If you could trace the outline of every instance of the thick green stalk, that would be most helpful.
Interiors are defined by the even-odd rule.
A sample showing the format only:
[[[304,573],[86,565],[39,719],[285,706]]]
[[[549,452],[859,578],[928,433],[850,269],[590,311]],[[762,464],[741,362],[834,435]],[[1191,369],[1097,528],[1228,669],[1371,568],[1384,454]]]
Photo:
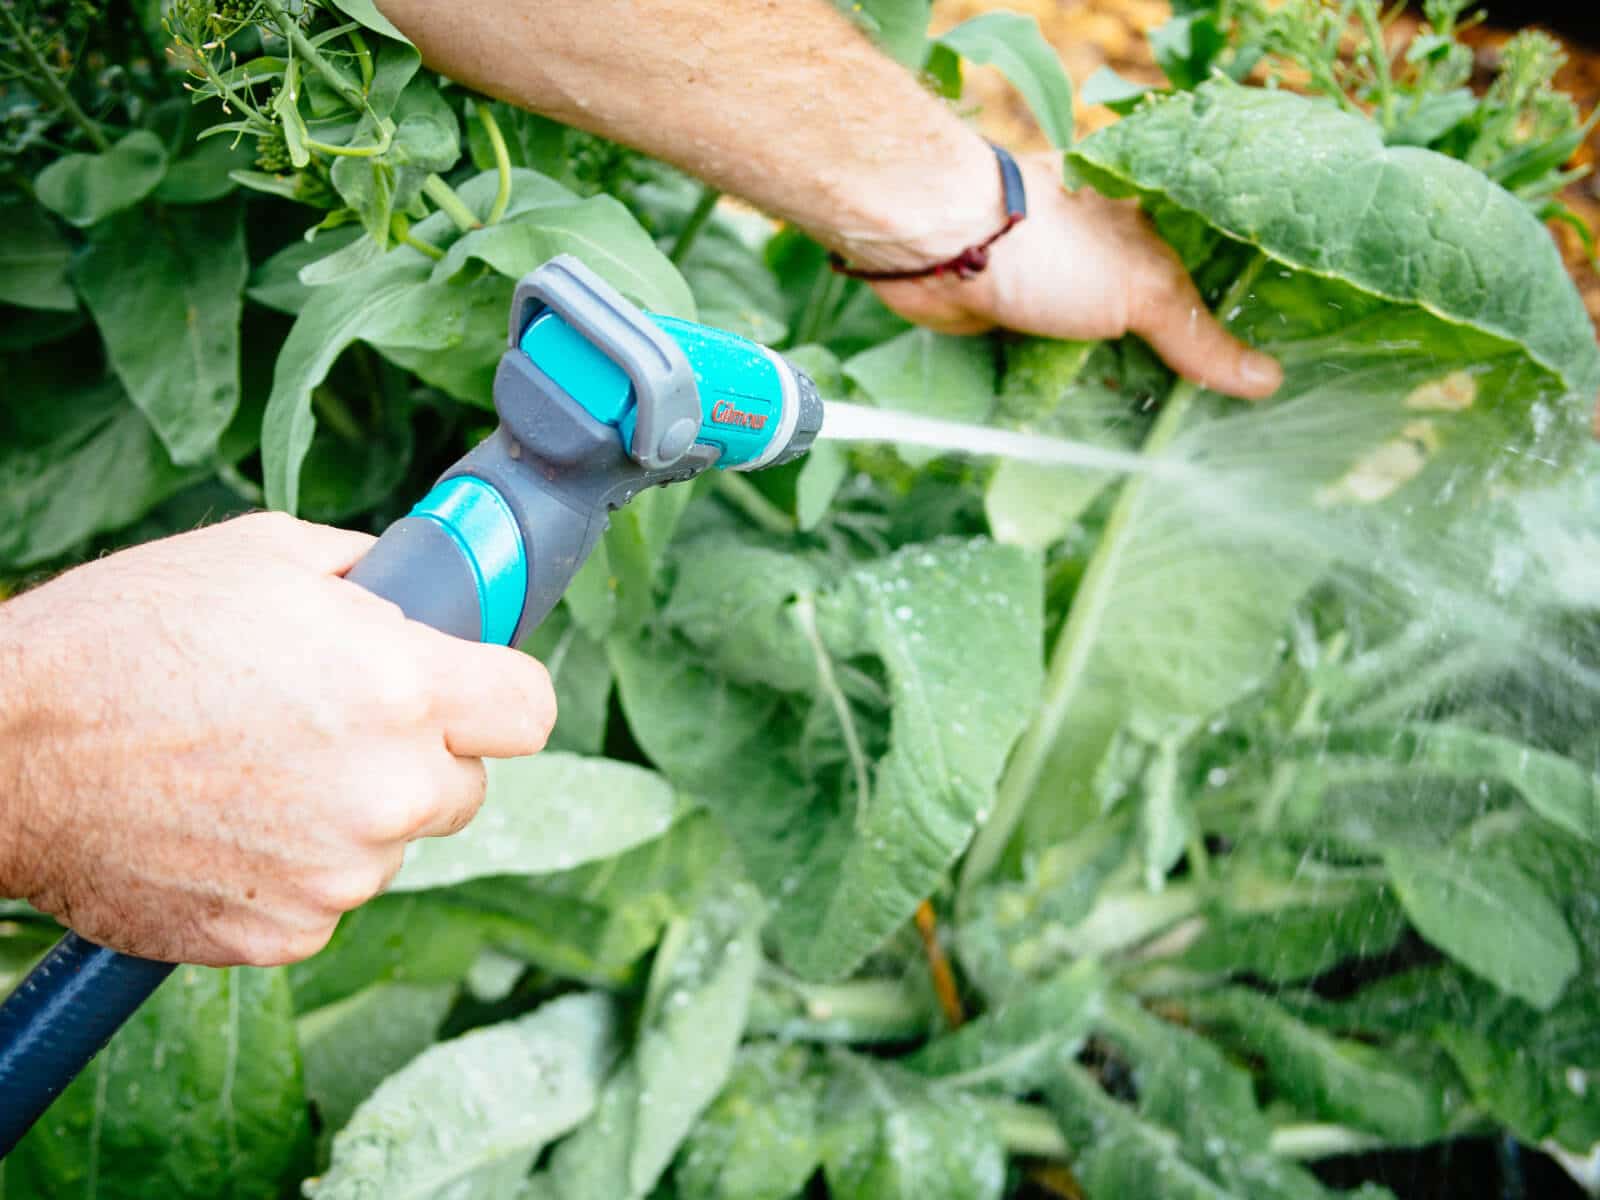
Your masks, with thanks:
[[[681,266],[713,212],[722,194],[719,189],[706,185],[701,190],[699,197],[684,226],[677,236],[668,257],[674,266]]]
[[[497,121],[488,105],[478,102],[474,107],[475,113],[482,126],[489,141],[494,158],[498,177],[497,191],[485,221],[486,225],[494,225],[502,219],[508,207],[511,195],[511,165],[507,144]]]
[[[431,174],[424,180],[422,191],[438,208],[448,216],[461,232],[465,233],[481,228],[483,223],[443,178],[436,174]]]
[[[986,824],[979,830],[966,857],[960,879],[957,908],[964,906],[976,887],[994,871],[1041,780],[1044,768],[1082,688],[1128,544],[1127,530],[1139,515],[1150,491],[1146,477],[1134,477],[1125,483],[1075,596],[1064,628],[1055,644],[1039,709],[1012,754],[998,786],[995,808]],[[1162,453],[1181,427],[1201,389],[1187,379],[1175,385],[1141,452],[1150,459]],[[1218,309],[1231,313],[1243,300],[1265,260],[1258,254],[1233,283]]]
[[[23,83],[41,100],[58,108],[76,124],[98,151],[104,152],[110,148],[111,143],[99,125],[85,113],[45,59],[16,16],[12,0],[0,0],[0,18],[33,73],[23,76]]]
[[[774,1036],[801,1041],[857,1044],[913,1041],[929,1035],[937,1020],[924,995],[898,979],[861,979],[841,984],[814,984],[796,980],[773,968],[765,970],[751,1003],[747,1033],[757,1036]]]
[[[998,1133],[1009,1155],[1063,1161],[1072,1157],[1070,1148],[1054,1116],[1046,1108],[1010,1100],[981,1096],[974,1098]]]
[[[317,71],[340,96],[355,110],[363,113],[367,108],[366,96],[361,89],[325,58],[304,32],[297,21],[286,12],[279,0],[262,0],[278,28],[300,59]]]

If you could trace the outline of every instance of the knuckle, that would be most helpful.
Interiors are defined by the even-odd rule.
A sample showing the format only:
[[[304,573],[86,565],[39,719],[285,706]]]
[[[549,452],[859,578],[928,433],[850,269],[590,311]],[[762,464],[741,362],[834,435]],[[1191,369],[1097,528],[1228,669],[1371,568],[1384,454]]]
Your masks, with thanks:
[[[275,541],[285,540],[291,537],[301,524],[298,519],[284,512],[276,510],[266,510],[247,514],[236,518],[236,524],[242,530],[252,535]]]
[[[380,656],[374,669],[368,673],[368,685],[373,703],[389,724],[412,727],[422,724],[431,713],[432,699],[420,668],[406,655],[399,653],[387,653]]]
[[[351,867],[319,874],[306,882],[305,897],[321,911],[341,914],[359,907],[376,894],[383,882],[377,873],[356,867]]]

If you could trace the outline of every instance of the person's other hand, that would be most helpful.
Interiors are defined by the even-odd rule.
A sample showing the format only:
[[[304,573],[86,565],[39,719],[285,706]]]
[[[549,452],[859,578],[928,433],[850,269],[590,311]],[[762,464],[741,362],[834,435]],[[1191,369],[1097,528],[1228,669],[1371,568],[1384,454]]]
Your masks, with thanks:
[[[73,570],[0,606],[0,894],[23,897],[96,943],[148,958],[214,965],[287,963],[323,947],[341,915],[381,891],[399,867],[409,839],[455,833],[471,819],[485,792],[482,758],[531,754],[542,748],[555,717],[554,693],[540,663],[510,648],[468,644],[404,619],[397,607],[337,577],[371,545],[371,537],[259,513],[122,552]]]
[[[1074,194],[1062,187],[1058,154],[1020,159],[1028,196],[1029,217],[994,244],[988,268],[966,281],[952,275],[920,280],[881,282],[874,285],[885,304],[909,320],[947,333],[977,333],[996,326],[1049,337],[1090,340],[1114,338],[1130,332],[1140,335],[1181,375],[1224,393],[1254,400],[1271,395],[1282,382],[1282,370],[1273,358],[1253,350],[1228,334],[1206,307],[1177,255],[1160,239],[1132,201],[1111,201],[1086,188]],[[962,249],[946,236],[940,248],[918,248],[907,256],[919,262],[935,262]],[[984,232],[965,245],[993,231],[999,220],[995,215]]]

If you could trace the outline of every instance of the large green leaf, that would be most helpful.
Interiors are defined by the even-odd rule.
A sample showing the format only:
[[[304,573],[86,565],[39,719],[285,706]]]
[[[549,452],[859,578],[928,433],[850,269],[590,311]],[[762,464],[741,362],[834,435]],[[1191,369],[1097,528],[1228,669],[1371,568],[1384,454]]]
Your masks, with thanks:
[[[670,785],[660,776],[644,768],[604,758],[588,758],[556,751],[527,757],[486,761],[488,788],[483,807],[466,829],[449,838],[420,839],[409,846],[405,865],[388,890],[401,892],[443,887],[481,876],[544,873],[571,868],[585,862],[614,856],[666,833],[680,807]]]
[[[772,928],[788,964],[807,977],[842,977],[892,933],[937,886],[991,804],[993,781],[1036,694],[1041,600],[1038,561],[1010,547],[952,541],[911,547],[851,571],[809,596],[791,599],[817,579],[803,564],[779,564],[770,553],[725,540],[688,545],[680,585],[698,593],[667,608],[698,649],[660,638],[613,648],[625,713],[646,752],[680,787],[710,800],[739,843],[748,868],[777,905]],[[811,782],[797,772],[770,717],[781,699],[752,676],[809,700],[814,714],[847,741],[843,710],[853,726],[882,714],[855,712],[837,688],[831,663],[874,659],[888,675],[887,749],[872,762],[863,742],[850,755],[849,783],[842,790],[833,776]],[[747,665],[724,676],[704,664],[729,665],[723,646],[732,627]],[[833,793],[824,806],[815,796],[819,787]],[[814,612],[814,635],[806,632],[805,613]],[[983,605],[985,619],[973,620],[974,603]],[[717,613],[737,614],[730,627]]]
[[[1199,1027],[1221,1029],[1240,1052],[1261,1060],[1276,1089],[1308,1116],[1365,1129],[1396,1144],[1420,1144],[1442,1138],[1448,1130],[1449,1102],[1438,1072],[1426,1069],[1430,1064],[1352,1040],[1334,1038],[1301,1022],[1266,996],[1239,989],[1228,989],[1186,998],[1186,1013]]]
[[[654,243],[631,213],[612,196],[599,195],[568,204],[540,206],[512,219],[470,233],[458,240],[434,270],[435,281],[455,276],[472,260],[480,260],[507,278],[516,280],[558,254],[573,253],[630,299],[650,311],[691,319],[696,315],[694,301],[681,275]]]
[[[760,900],[745,884],[737,884],[712,891],[694,914],[671,925],[655,960],[634,1050],[606,1086],[594,1115],[556,1150],[533,1194],[560,1200],[631,1200],[649,1195],[701,1113],[721,1089],[733,1065],[759,960]]]
[[[634,981],[643,955],[657,943],[667,923],[693,911],[708,888],[720,877],[729,849],[726,838],[708,817],[694,813],[676,824],[666,835],[617,856],[550,875],[502,877],[473,880],[446,891],[426,894],[494,948],[562,975],[613,986]]]
[[[1097,964],[1087,958],[1005,1001],[959,1029],[934,1039],[905,1060],[906,1067],[961,1088],[993,1088],[1012,1093],[1033,1092],[1081,1050],[1098,1010],[1105,979]]]
[[[108,357],[135,405],[144,413],[176,464],[201,463],[215,454],[219,437],[231,421],[239,402],[239,343],[243,290],[248,272],[241,205],[227,203],[202,207],[168,207],[151,216],[129,211],[96,225],[74,269],[74,279],[105,340]]]
[[[836,1050],[829,1058],[829,1081],[821,1100],[824,1115],[823,1160],[830,1195],[838,1200],[1000,1200],[1005,1184],[1005,1156],[996,1132],[977,1103],[963,1093],[885,1064]]]
[[[605,738],[612,687],[612,673],[603,645],[578,626],[564,605],[551,613],[521,647],[541,661],[549,672],[558,702],[558,718],[544,752],[563,751],[593,755],[601,753]]]
[[[1473,971],[1539,1009],[1550,1009],[1579,968],[1578,946],[1562,913],[1546,891],[1513,863],[1454,847],[1437,850],[1395,847],[1383,855],[1397,894],[1411,919],[1425,937]]]
[[[306,1195],[314,1200],[348,1200],[379,1196],[400,1200],[512,1194],[544,1146],[580,1122],[595,1108],[606,1072],[616,1057],[619,1022],[615,1002],[601,993],[586,993],[553,1000],[526,1017],[476,1030],[427,1050],[381,1084],[334,1140],[331,1166],[325,1175],[306,1184]]]
[[[822,1159],[819,1135],[821,1076],[812,1068],[810,1051],[804,1047],[764,1041],[742,1048],[726,1086],[688,1136],[672,1176],[680,1194],[703,1200],[787,1200],[800,1195]]]
[[[151,1196],[249,1198],[277,1195],[308,1146],[308,1129],[288,986],[282,972],[237,968],[223,971],[182,965],[66,1090],[6,1160],[6,1200],[79,1196],[94,1200]]]
[[[160,184],[167,165],[166,149],[157,134],[136,129],[102,153],[68,155],[58,158],[43,170],[33,183],[38,201],[76,227],[90,226],[110,215],[139,203]]]
[[[0,410],[0,562],[24,567],[68,553],[96,533],[118,528],[136,519],[195,477],[193,472],[174,467],[144,417],[114,382],[60,386],[60,376],[29,379],[25,370],[8,375],[7,403]]]
[[[426,985],[382,983],[300,1017],[296,1023],[303,1057],[307,1098],[314,1104],[324,1138],[341,1129],[359,1105],[386,1077],[400,1069],[432,1044],[457,991],[453,984]]]
[[[844,363],[844,374],[876,407],[971,423],[984,423],[994,404],[994,369],[992,350],[986,339],[944,335],[925,329],[913,329],[852,357]],[[904,444],[897,447],[902,459],[913,465],[922,465],[937,457],[940,451]]]
[[[1053,46],[1045,39],[1034,16],[1000,11],[980,14],[941,34],[937,41],[971,62],[996,66],[1026,99],[1039,124],[1054,146],[1065,148],[1071,146],[1074,123],[1072,88],[1070,80]]]
[[[0,200],[0,218],[8,233],[0,249],[0,302],[33,309],[68,312],[78,307],[66,270],[71,258],[71,247],[42,209],[17,195]]]

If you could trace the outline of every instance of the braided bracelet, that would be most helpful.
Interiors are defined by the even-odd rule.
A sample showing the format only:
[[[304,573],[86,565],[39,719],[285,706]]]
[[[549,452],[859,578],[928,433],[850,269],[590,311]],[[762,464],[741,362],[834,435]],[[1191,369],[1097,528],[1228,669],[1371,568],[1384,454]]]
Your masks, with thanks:
[[[953,274],[965,280],[983,271],[988,265],[992,245],[1027,217],[1026,193],[1020,169],[1010,154],[1000,146],[989,143],[998,163],[1006,213],[1004,224],[985,240],[967,247],[953,257],[926,267],[903,270],[874,271],[851,267],[838,252],[830,252],[829,263],[835,272],[849,277],[871,281],[911,280]]]

